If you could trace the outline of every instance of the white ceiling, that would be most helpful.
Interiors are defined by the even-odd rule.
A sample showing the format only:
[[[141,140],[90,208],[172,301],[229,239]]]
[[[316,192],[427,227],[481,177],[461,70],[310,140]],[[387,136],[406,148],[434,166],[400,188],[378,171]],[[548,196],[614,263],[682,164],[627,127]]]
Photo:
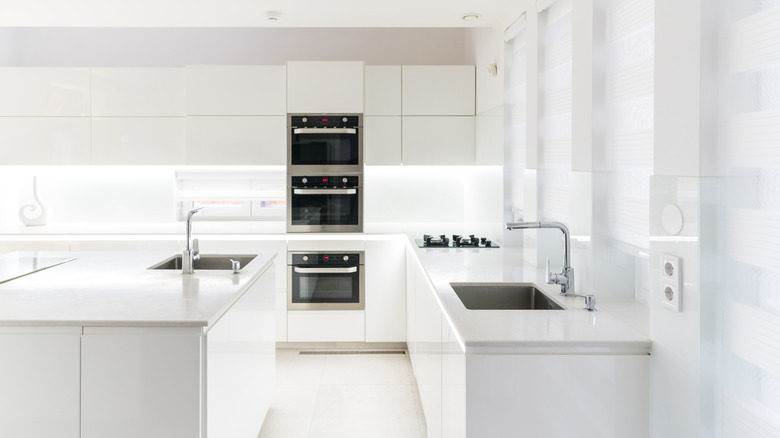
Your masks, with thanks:
[[[232,27],[489,27],[506,24],[509,13],[525,0],[35,0],[0,0],[0,26],[25,27],[29,26],[40,27]],[[460,18],[467,13],[480,13],[480,20],[466,22]],[[269,21],[266,17],[268,11],[278,11],[280,16],[278,21]]]

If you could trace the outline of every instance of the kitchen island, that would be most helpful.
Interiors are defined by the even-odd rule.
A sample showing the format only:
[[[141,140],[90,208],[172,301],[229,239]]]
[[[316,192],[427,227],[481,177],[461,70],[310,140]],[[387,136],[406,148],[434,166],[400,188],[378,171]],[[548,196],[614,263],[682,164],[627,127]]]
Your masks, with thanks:
[[[587,312],[582,299],[561,297],[557,286],[546,285],[544,270],[524,264],[521,250],[506,248],[418,248],[411,239],[407,248],[407,337],[414,372],[427,422],[429,438],[485,437],[490,436],[569,437],[648,437],[650,412],[650,340],[605,311]],[[564,310],[470,310],[465,307],[450,283],[533,283]]]
[[[25,256],[73,257],[77,259],[0,284],[0,420],[0,436],[29,437],[182,437],[257,436],[272,394],[274,374],[274,254],[259,254],[236,274],[229,270],[196,270],[194,274],[183,276],[179,270],[148,270],[173,254],[139,252],[21,253]]]

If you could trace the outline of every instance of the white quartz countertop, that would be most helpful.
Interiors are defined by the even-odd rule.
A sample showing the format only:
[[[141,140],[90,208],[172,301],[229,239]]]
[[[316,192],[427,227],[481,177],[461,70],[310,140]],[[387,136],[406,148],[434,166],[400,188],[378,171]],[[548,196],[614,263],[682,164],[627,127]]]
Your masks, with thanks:
[[[622,322],[608,311],[587,312],[582,298],[560,297],[559,286],[546,284],[544,270],[524,265],[521,251],[509,248],[487,249],[461,248],[419,248],[410,240],[411,248],[424,270],[437,295],[438,302],[467,354],[648,354],[651,344],[650,339]],[[470,310],[465,307],[449,284],[453,282],[480,282],[533,283],[567,310]]]
[[[180,270],[152,270],[148,268],[174,255],[170,253],[138,252],[28,252],[9,255],[52,257],[76,257],[74,260],[0,284],[0,326],[137,326],[206,327],[216,322],[226,312],[272,263],[277,254],[261,252],[236,275],[229,270],[197,270],[194,274],[182,275]]]

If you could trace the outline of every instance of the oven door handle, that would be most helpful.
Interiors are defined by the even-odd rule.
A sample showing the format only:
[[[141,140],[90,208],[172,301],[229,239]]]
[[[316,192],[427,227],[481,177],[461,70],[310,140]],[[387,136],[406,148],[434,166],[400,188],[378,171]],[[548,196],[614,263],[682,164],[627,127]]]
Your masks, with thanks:
[[[305,268],[295,267],[293,268],[294,272],[298,273],[307,274],[328,274],[333,273],[337,274],[344,273],[355,273],[358,271],[358,267],[354,266],[353,267],[339,268]]]
[[[295,188],[293,192],[294,194],[305,195],[353,195],[357,193],[357,189],[352,188],[350,189],[299,189]]]
[[[356,134],[357,130],[354,128],[293,128],[293,134]]]

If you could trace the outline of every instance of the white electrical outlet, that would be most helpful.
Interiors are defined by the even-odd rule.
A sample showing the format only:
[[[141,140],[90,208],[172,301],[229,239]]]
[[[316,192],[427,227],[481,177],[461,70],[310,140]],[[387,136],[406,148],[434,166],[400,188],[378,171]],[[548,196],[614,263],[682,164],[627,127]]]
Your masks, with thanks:
[[[682,292],[681,269],[680,260],[678,257],[665,254],[661,254],[661,261],[660,299],[665,306],[675,311],[680,312],[682,302],[681,298]]]

